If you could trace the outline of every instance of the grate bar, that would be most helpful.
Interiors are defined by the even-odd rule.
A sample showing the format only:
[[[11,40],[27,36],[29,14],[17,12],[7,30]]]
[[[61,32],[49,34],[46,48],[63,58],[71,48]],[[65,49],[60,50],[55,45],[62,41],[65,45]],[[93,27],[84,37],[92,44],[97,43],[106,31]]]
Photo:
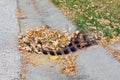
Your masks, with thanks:
[[[77,51],[78,49],[82,49],[82,48],[91,46],[96,45],[97,45],[97,42],[89,39],[85,34],[83,37],[84,42],[81,42],[81,41],[79,37],[75,38],[75,40],[71,42],[68,46],[65,47],[60,49],[60,50],[57,51],[53,50],[55,51],[51,50],[50,51],[44,50],[42,48],[42,53],[46,55],[48,55],[49,54],[55,56],[53,55],[58,55],[69,54],[69,53]]]

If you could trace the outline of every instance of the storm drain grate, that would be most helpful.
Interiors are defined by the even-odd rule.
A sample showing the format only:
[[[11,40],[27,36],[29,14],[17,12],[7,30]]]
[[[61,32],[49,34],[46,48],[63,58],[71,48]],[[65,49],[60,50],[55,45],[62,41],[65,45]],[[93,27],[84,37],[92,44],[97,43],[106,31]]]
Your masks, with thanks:
[[[32,30],[30,29],[29,28],[26,32],[26,34],[20,34],[18,37],[19,50],[22,52],[34,53],[48,55],[62,55],[71,53],[77,51],[79,49],[97,44],[96,41],[90,39],[85,35],[80,34],[80,32],[78,31],[74,32],[76,33],[70,34],[67,32],[62,32],[58,30],[54,29],[53,29],[50,27],[46,25],[47,26],[41,26],[40,28]]]
[[[84,34],[82,38],[84,39],[80,39],[80,37],[79,36],[72,41],[71,42],[68,46],[64,46],[66,47],[59,49],[61,50],[55,51],[57,50],[46,50],[42,49],[40,50],[43,54],[48,55],[48,54],[51,55],[60,55],[69,54],[78,50],[79,49],[80,49],[91,46],[96,45],[97,45],[97,42],[93,40],[91,40],[85,35]]]

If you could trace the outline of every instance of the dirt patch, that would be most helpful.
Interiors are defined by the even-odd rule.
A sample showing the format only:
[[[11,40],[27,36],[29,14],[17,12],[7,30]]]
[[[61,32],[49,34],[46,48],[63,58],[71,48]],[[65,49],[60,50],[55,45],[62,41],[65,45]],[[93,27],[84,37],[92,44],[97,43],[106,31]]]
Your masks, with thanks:
[[[65,55],[63,55],[57,56],[59,57],[55,60],[51,60],[51,56],[52,57],[54,56],[40,54],[28,53],[21,53],[21,57],[22,61],[21,59],[22,65],[22,80],[26,80],[26,76],[25,78],[26,74],[26,69],[25,69],[27,64],[29,66],[35,67],[39,66],[44,65],[51,67],[54,67],[56,70],[65,75],[68,76],[76,75],[78,71],[78,67],[76,61],[76,59],[79,54],[77,53]]]

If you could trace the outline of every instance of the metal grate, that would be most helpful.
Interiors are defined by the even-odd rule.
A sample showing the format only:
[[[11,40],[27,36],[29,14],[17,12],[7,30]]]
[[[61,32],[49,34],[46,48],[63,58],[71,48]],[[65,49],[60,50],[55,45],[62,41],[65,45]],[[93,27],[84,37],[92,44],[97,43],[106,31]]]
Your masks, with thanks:
[[[71,42],[68,46],[65,47],[60,49],[60,50],[57,51],[53,50],[46,50],[42,49],[40,50],[43,54],[48,55],[49,54],[50,55],[54,55],[52,56],[56,55],[60,55],[69,54],[69,53],[77,51],[79,49],[80,49],[91,46],[96,45],[97,45],[97,42],[93,40],[91,40],[85,35],[84,34],[81,40],[80,37],[73,38],[75,39],[72,41]]]

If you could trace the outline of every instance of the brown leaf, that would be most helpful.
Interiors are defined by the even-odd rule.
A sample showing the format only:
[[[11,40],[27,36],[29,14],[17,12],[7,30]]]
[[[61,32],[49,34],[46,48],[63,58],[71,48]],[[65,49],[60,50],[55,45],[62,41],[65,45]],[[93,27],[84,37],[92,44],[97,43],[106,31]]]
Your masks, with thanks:
[[[22,13],[23,12],[19,9],[18,8],[17,16],[19,19],[23,19],[26,18],[26,15]]]

